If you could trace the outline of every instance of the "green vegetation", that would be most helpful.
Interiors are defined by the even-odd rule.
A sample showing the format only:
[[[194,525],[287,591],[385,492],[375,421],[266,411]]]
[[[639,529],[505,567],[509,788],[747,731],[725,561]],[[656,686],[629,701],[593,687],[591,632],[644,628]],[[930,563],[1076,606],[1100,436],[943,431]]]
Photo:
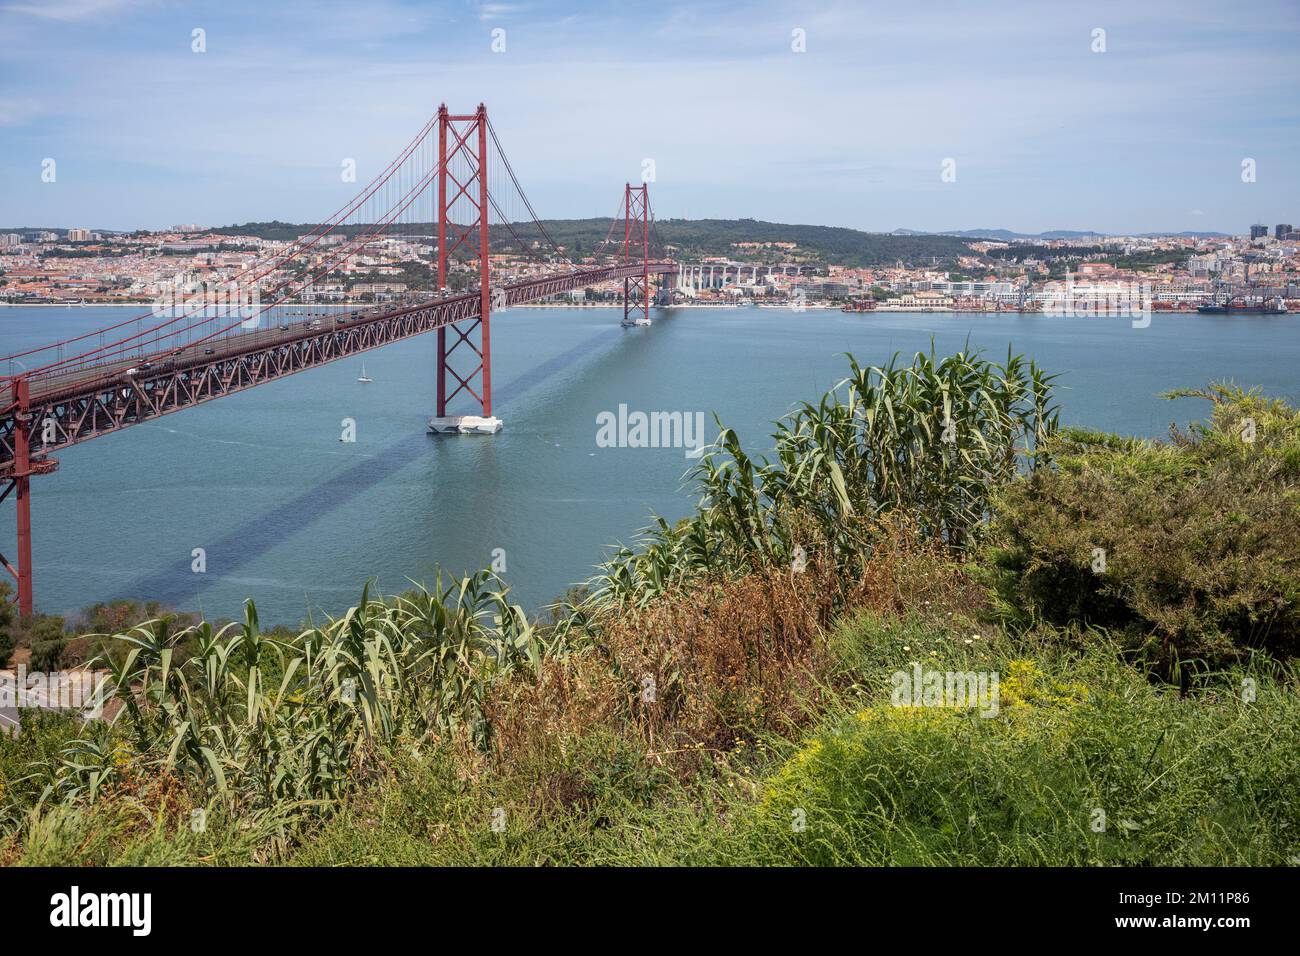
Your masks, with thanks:
[[[839,388],[778,424],[771,458],[754,459],[726,427],[692,476],[701,498],[695,515],[674,525],[660,520],[553,608],[548,621],[530,621],[487,573],[386,599],[368,594],[341,619],[296,633],[263,634],[251,601],[245,621],[224,627],[163,617],[92,639],[117,685],[108,723],[45,715],[0,745],[0,862],[94,864],[283,862],[297,864],[1281,864],[1300,851],[1300,695],[1295,649],[1297,410],[1254,393],[1215,386],[1210,421],[1161,444],[1058,429],[1050,377],[1015,356],[994,364],[978,354],[916,355],[910,364],[851,365]],[[996,679],[997,695],[975,707],[936,697],[898,698],[898,679],[921,669]],[[1090,567],[1094,540],[1109,553],[1104,573]]]
[[[121,600],[91,605],[69,620],[57,615],[38,615],[22,620],[9,599],[13,588],[6,582],[0,581],[0,668],[7,664],[17,650],[27,651],[25,662],[31,670],[51,670],[81,666],[113,648],[110,635],[121,632],[147,621],[157,621],[177,630],[199,623],[198,616],[166,610],[157,602],[140,602]],[[193,641],[177,647],[177,654],[182,661],[189,653]],[[276,628],[277,635],[288,634],[288,630]]]
[[[896,707],[879,694],[851,714],[829,718],[765,784],[759,804],[740,829],[740,861],[760,863],[940,865],[1258,865],[1284,862],[1300,840],[1300,806],[1280,791],[1300,780],[1300,751],[1293,745],[1300,709],[1292,671],[1290,687],[1259,674],[1259,696],[1249,704],[1204,685],[1184,697],[1121,662],[1113,647],[1095,633],[1082,653],[1066,651],[1059,644],[1031,648],[1006,639],[960,641],[947,629],[882,624],[868,618],[850,623],[834,636],[852,660],[874,662],[863,674],[907,666],[900,641],[916,656],[936,650],[940,670],[998,670],[1001,674],[1001,712],[994,720],[950,707]],[[794,832],[790,824],[796,812],[806,818],[807,832]]]
[[[1188,258],[1190,252],[1186,248],[1163,249],[1146,249],[1125,253],[1100,245],[1058,246],[1054,247],[1022,243],[989,250],[987,254],[990,258],[1005,261],[1021,261],[1028,257],[1049,263],[1055,271],[1063,274],[1082,261],[1108,263],[1121,270],[1138,271],[1147,271],[1158,265],[1181,264]]]
[[[882,234],[838,227],[773,223],[751,219],[729,220],[686,220],[671,219],[658,221],[656,227],[663,242],[677,247],[688,258],[700,255],[737,255],[736,242],[795,242],[796,250],[765,250],[765,261],[788,261],[809,258],[831,264],[855,267],[890,265],[898,262],[927,264],[934,260],[954,260],[960,256],[971,256],[969,241],[947,236]]]
[[[837,227],[773,223],[749,219],[728,220],[716,219],[697,220],[667,219],[654,223],[660,242],[674,247],[674,257],[689,259],[705,256],[725,256],[749,261],[825,263],[855,267],[952,261],[972,254],[968,240],[950,236],[878,234]],[[541,220],[547,234],[573,256],[594,255],[601,247],[611,227],[610,217],[567,220]],[[282,241],[308,234],[318,226],[275,221],[247,223],[212,229],[213,234],[249,236]],[[519,241],[545,249],[550,246],[532,222],[490,226],[490,240],[495,250],[522,252]],[[428,236],[436,234],[435,223],[410,223],[402,226],[403,235]],[[737,243],[795,243],[796,249],[744,250]],[[345,224],[334,229],[335,234],[353,235],[373,227]]]
[[[1204,391],[1175,393],[1169,397],[1198,397],[1212,402],[1211,418],[1165,444],[1072,430],[1062,434],[1052,447],[1057,467],[1004,486],[997,524],[999,589],[1008,607],[1023,620],[1042,618],[1060,625],[1076,620],[1121,634],[1129,648],[1172,668],[1176,666],[1221,666],[1263,651],[1282,658],[1300,655],[1300,413],[1282,402],[1226,385]]]
[[[1185,249],[1152,249],[1137,251],[1131,254],[1109,256],[1106,260],[1122,270],[1149,271],[1155,266],[1172,264],[1181,265],[1189,258],[1189,252]]]
[[[825,555],[838,575],[852,581],[873,552],[878,517],[907,514],[921,540],[941,542],[958,552],[979,537],[994,488],[1042,462],[1037,452],[1057,429],[1057,411],[1051,403],[1050,377],[1014,355],[1001,366],[962,352],[944,359],[919,353],[911,365],[862,366],[850,357],[850,376],[816,405],[806,403],[777,427],[774,461],[756,462],[744,451],[735,433],[725,427],[694,473],[702,495],[698,515],[671,528],[660,520],[636,552],[623,548],[598,576],[598,599],[608,606],[639,606],[705,575],[742,573],[757,567],[788,564],[797,546],[806,555]]]

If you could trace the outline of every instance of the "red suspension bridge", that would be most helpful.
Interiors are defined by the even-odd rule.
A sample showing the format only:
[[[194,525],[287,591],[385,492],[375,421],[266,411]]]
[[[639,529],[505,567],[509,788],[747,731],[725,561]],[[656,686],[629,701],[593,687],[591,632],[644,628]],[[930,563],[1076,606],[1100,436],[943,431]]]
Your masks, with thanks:
[[[443,105],[400,154],[347,204],[306,235],[256,258],[238,271],[199,282],[177,280],[175,292],[152,311],[99,330],[0,358],[8,374],[0,378],[0,503],[13,496],[17,510],[17,555],[0,563],[17,581],[16,601],[23,617],[33,614],[31,478],[57,470],[54,451],[288,375],[430,331],[436,332],[436,412],[430,431],[498,430],[501,423],[492,416],[491,311],[597,284],[622,281],[623,325],[648,324],[653,282],[678,271],[677,264],[661,256],[646,186],[627,185],[604,242],[588,260],[577,264],[552,239],[524,193],[481,103],[473,114],[453,115]],[[382,242],[399,240],[429,246],[436,261],[436,289],[356,312],[319,314],[304,306],[324,278],[366,261]],[[494,259],[489,239],[492,232],[513,255]],[[482,415],[449,415],[458,404]]]

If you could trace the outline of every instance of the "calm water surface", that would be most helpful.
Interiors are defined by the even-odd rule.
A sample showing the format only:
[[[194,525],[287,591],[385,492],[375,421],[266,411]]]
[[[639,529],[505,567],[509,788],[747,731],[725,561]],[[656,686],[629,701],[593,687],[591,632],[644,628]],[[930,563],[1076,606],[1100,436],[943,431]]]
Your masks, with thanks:
[[[264,621],[295,624],[311,613],[339,613],[355,602],[368,578],[387,592],[432,579],[437,566],[457,572],[490,564],[494,548],[503,548],[517,599],[536,608],[587,575],[608,544],[629,540],[652,512],[680,518],[694,502],[680,480],[689,463],[681,450],[597,448],[596,416],[625,402],[631,409],[717,413],[756,450],[770,448],[771,421],[835,384],[846,371],[845,351],[873,364],[935,344],[941,354],[970,342],[1001,358],[1009,345],[1057,373],[1063,421],[1152,437],[1205,413],[1203,402],[1161,400],[1158,392],[1228,378],[1300,402],[1300,316],[1154,316],[1150,328],[1134,329],[1127,320],[981,314],[860,314],[762,309],[660,311],[652,328],[620,330],[615,309],[516,309],[494,315],[494,410],[506,427],[494,437],[430,438],[424,430],[433,405],[434,336],[421,336],[364,355],[370,384],[356,382],[362,359],[345,360],[62,451],[60,472],[33,481],[35,585],[39,609],[56,614],[115,597],[151,598],[216,616],[238,616],[243,598],[254,597]],[[119,321],[130,313],[110,308],[0,308],[0,355]],[[14,509],[0,504],[0,552],[14,552]],[[200,546],[207,552],[207,573],[191,573],[191,551]],[[357,420],[356,444],[338,441],[344,417]]]

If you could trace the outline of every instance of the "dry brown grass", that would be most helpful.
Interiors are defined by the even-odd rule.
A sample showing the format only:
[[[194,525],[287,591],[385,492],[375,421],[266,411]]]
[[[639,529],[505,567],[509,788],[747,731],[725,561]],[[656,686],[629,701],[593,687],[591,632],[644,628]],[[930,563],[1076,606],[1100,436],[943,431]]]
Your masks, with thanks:
[[[794,734],[813,720],[833,679],[825,635],[837,616],[866,609],[888,616],[916,613],[941,617],[974,610],[984,594],[941,547],[922,542],[908,525],[892,522],[870,528],[875,547],[853,570],[832,567],[827,547],[809,546],[806,569],[760,567],[737,579],[698,580],[639,609],[607,614],[599,623],[595,639],[565,656],[545,661],[537,682],[511,681],[495,689],[485,709],[493,729],[494,763],[537,766],[547,762],[542,755],[569,754],[579,741],[599,731],[636,740],[648,759],[684,777],[765,734]],[[582,803],[581,786],[553,778],[537,781],[539,802]]]

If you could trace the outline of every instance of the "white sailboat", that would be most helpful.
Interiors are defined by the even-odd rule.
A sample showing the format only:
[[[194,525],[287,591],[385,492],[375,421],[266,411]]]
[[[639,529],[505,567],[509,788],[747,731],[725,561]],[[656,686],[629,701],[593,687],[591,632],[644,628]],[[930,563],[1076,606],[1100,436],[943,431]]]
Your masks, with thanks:
[[[373,379],[367,375],[363,361],[361,373],[357,380],[358,382],[367,383],[373,382]]]

